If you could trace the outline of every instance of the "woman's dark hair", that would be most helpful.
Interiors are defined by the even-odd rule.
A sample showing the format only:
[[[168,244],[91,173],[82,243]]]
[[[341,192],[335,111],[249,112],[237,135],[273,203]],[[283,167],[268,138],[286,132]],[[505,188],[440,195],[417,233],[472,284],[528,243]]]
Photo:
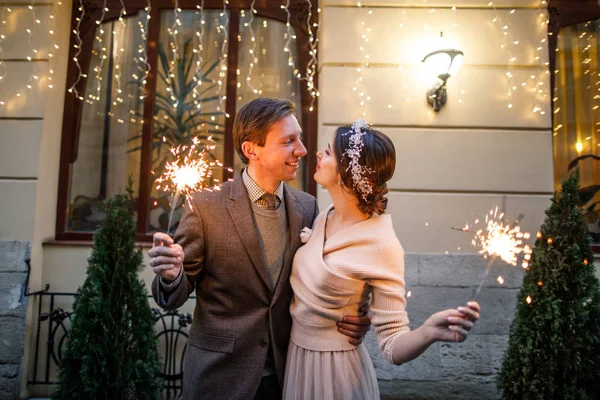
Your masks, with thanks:
[[[351,159],[345,153],[350,145],[350,138],[354,132],[351,126],[342,126],[335,131],[334,148],[335,155],[338,159],[338,167],[341,178],[341,182],[358,200],[358,206],[361,212],[369,215],[378,214],[383,214],[386,209],[388,200],[385,196],[388,191],[386,182],[391,179],[395,171],[396,155],[394,146],[390,138],[381,132],[367,127],[361,128],[363,146],[358,160],[359,164],[365,168],[363,179],[367,181],[372,191],[364,196],[357,188],[353,179],[353,174],[349,167]]]

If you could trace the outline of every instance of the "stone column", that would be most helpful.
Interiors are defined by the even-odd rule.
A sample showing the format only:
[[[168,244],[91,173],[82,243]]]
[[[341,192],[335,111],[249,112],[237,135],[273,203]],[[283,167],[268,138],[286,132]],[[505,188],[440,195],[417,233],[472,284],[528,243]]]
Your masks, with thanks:
[[[30,259],[30,241],[0,241],[0,399],[17,399],[25,337],[25,320],[27,304],[24,295],[28,269],[26,261]]]

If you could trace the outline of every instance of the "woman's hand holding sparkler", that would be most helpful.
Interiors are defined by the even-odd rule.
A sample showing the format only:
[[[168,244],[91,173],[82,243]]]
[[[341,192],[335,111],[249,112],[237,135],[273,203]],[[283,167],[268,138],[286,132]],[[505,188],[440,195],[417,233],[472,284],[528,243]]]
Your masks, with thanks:
[[[161,276],[166,281],[174,281],[178,276],[183,265],[184,255],[183,249],[179,244],[175,244],[172,238],[168,235],[161,232],[156,232],[153,237],[153,246],[148,253],[150,260],[149,264],[152,268],[154,273]]]
[[[474,301],[469,301],[466,306],[462,306],[455,309],[450,309],[438,312],[430,316],[421,327],[428,339],[432,342],[438,341],[449,342],[461,342],[465,340],[469,332],[473,327],[475,322],[480,318],[480,308],[478,303]]]

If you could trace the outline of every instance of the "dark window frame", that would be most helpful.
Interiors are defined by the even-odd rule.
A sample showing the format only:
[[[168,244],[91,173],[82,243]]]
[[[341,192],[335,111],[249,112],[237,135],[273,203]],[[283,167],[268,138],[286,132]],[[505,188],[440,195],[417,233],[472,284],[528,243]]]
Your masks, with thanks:
[[[549,62],[551,85],[551,99],[554,98],[556,59],[556,52],[558,41],[558,35],[561,29],[565,27],[595,20],[600,18],[600,8],[597,0],[553,0],[549,2],[547,9],[549,18],[548,31],[548,40]],[[600,245],[592,245],[593,254],[600,254]],[[552,127],[554,124],[554,112],[551,113],[552,121]],[[555,102],[551,101],[553,112]]]
[[[93,240],[93,233],[67,231],[68,194],[72,165],[77,159],[78,145],[83,107],[83,102],[67,91],[78,73],[76,64],[72,61],[77,50],[74,46],[76,37],[71,33],[70,39],[62,130],[55,240],[59,242],[85,242]],[[147,231],[147,223],[149,215],[151,184],[150,176],[152,152],[152,120],[155,102],[156,76],[160,27],[160,11],[173,9],[176,3],[171,0],[153,0],[148,35],[147,55],[151,70],[147,76],[146,93],[143,109],[143,129],[137,211],[137,228],[136,241],[149,242],[153,238]],[[228,0],[229,25],[226,95],[226,112],[231,116],[226,120],[224,139],[224,164],[232,166],[234,161],[234,150],[232,136],[232,127],[235,116],[237,83],[238,45],[237,36],[239,32],[240,10],[250,10],[252,0]],[[312,99],[303,80],[300,86],[300,100],[299,109],[304,130],[304,143],[308,152],[304,166],[304,185],[309,193],[316,195],[316,183],[309,172],[316,168],[317,126],[317,100],[313,106],[313,111],[309,111]],[[303,74],[311,58],[309,54],[307,21],[309,14],[309,3],[305,0],[292,0],[289,5],[290,23],[295,30],[296,36],[298,69]],[[102,0],[83,0],[85,15],[80,25],[81,51],[78,60],[84,74],[88,73],[96,25],[95,21],[99,19],[103,5]],[[257,0],[254,7],[259,16],[287,23],[287,14],[281,7],[287,1]],[[105,14],[104,22],[118,19],[121,8],[120,0],[108,0],[107,5],[110,11]],[[134,14],[148,6],[146,0],[125,0],[127,16]],[[74,1],[72,7],[71,32],[77,28],[77,19],[81,13],[79,1]],[[204,0],[204,9],[223,10],[223,0]],[[178,7],[182,9],[196,9],[199,2],[195,0],[178,0]],[[319,23],[318,1],[314,0],[312,6],[312,23]],[[75,87],[83,97],[85,90],[85,78]],[[313,79],[318,88],[318,73]],[[311,25],[312,32],[316,37],[316,29]]]

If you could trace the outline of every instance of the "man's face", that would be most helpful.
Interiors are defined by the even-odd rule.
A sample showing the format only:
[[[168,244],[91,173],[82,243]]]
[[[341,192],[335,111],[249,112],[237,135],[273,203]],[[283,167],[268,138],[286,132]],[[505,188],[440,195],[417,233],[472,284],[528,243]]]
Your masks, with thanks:
[[[254,164],[258,173],[274,182],[285,181],[289,181],[296,178],[299,160],[303,156],[307,155],[307,151],[301,140],[302,131],[295,116],[291,114],[286,117],[273,124],[268,133],[266,139],[264,146],[255,146],[256,160]]]

